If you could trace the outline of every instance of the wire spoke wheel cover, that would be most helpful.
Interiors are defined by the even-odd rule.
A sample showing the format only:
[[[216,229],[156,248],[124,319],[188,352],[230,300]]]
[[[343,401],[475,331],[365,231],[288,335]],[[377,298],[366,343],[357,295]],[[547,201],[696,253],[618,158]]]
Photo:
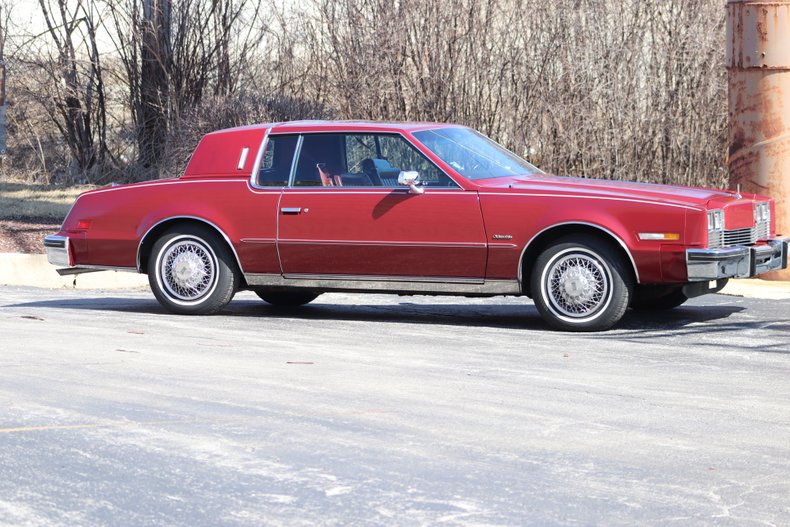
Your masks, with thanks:
[[[531,271],[530,287],[536,308],[547,323],[554,328],[567,331],[602,331],[610,328],[621,319],[628,307],[634,280],[633,275],[626,266],[626,255],[622,254],[613,242],[588,234],[576,234],[563,237],[546,247],[538,256]]]
[[[543,281],[546,291],[546,295],[554,309],[563,316],[573,318],[587,318],[594,315],[606,306],[610,298],[610,289],[611,277],[609,269],[604,262],[593,254],[576,250],[558,254],[545,271]]]
[[[164,290],[172,300],[181,303],[192,303],[199,302],[211,294],[216,286],[217,282],[217,258],[212,249],[202,241],[191,237],[184,236],[175,238],[160,252],[157,265],[157,278],[161,283]]]

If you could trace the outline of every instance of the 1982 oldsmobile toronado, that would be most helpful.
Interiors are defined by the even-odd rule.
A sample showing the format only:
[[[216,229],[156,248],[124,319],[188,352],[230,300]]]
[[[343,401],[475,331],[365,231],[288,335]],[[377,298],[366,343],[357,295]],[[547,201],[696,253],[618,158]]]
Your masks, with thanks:
[[[147,273],[155,297],[169,311],[182,314],[219,313],[239,289],[252,290],[272,305],[294,306],[308,303],[324,292],[335,291],[471,296],[520,295],[531,297],[544,320],[554,328],[575,331],[606,330],[619,321],[627,309],[670,309],[697,295],[719,291],[731,277],[749,277],[787,267],[789,238],[776,238],[773,199],[739,192],[550,176],[482,135],[464,126],[431,123],[293,122],[242,127],[209,133],[201,140],[182,177],[93,190],[79,196],[57,234],[44,239],[49,261],[64,275],[112,268]]]

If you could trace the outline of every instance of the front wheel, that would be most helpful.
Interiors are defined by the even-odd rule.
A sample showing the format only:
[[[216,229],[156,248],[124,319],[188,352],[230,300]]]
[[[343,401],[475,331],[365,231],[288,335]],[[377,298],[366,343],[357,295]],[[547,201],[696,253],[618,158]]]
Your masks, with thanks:
[[[179,314],[215,314],[222,310],[232,299],[239,284],[239,277],[233,257],[226,244],[206,228],[192,225],[177,227],[166,232],[155,242],[148,260],[148,271],[149,283],[156,298],[164,308],[171,312]]]
[[[609,243],[589,236],[569,236],[561,239],[547,248],[538,256],[531,274],[531,289],[536,308],[547,323],[557,329],[569,331],[599,331],[609,329],[622,318],[629,304],[633,280],[631,272],[627,268],[619,251]]]

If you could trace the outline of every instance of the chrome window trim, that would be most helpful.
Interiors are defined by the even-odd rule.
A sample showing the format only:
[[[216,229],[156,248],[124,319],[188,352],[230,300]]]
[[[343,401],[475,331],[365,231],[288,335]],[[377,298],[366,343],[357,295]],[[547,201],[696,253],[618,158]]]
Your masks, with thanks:
[[[344,186],[338,187],[308,186],[301,186],[297,187],[268,187],[271,188],[284,188],[304,194],[326,194],[325,190],[332,189],[334,193],[357,194],[371,194],[390,195],[396,192],[399,194],[409,194],[410,189],[405,186],[390,187],[370,186]],[[476,193],[474,190],[468,190],[461,188],[437,187],[423,187],[432,195],[463,192]]]
[[[212,227],[220,233],[231,249],[233,253],[240,271],[244,273],[243,268],[235,247],[225,232],[213,222],[196,216],[182,215],[165,218],[157,222],[146,230],[145,234],[141,237],[137,247],[136,260],[136,268],[138,273],[142,272],[140,259],[142,246],[148,235],[158,226],[167,221],[182,219],[195,220],[206,224]]]
[[[271,130],[274,124],[266,129],[257,153],[255,158],[249,180],[249,185],[253,188],[261,190],[269,189],[280,187],[262,187],[257,184],[257,177],[268,140]]]
[[[298,132],[300,138],[297,147],[291,169],[291,174],[288,187],[259,187],[252,183],[253,187],[259,189],[285,188],[292,189],[334,189],[351,188],[398,189],[403,187],[399,186],[390,187],[388,186],[365,186],[333,187],[313,186],[295,187],[293,184],[295,176],[295,172],[298,156],[301,152],[302,140],[304,135],[323,134],[348,134],[371,135],[381,135],[398,136],[417,151],[424,159],[432,165],[441,173],[448,177],[455,187],[426,187],[426,190],[433,189],[442,190],[467,191],[455,178],[440,167],[431,159],[430,159],[420,147],[406,135],[399,131],[381,132],[377,132],[354,129],[339,129],[337,130],[308,131]],[[292,132],[280,131],[269,134],[269,131],[275,126],[273,125],[264,136],[266,141],[270,135],[276,136],[285,135],[296,135],[297,132]],[[259,167],[264,150],[261,150],[254,169]],[[253,182],[254,174],[258,171],[254,170],[250,180]]]
[[[435,132],[438,130],[451,129],[449,128],[465,129],[474,133],[493,143],[504,151],[525,162],[537,171],[536,173],[523,174],[523,177],[537,176],[546,175],[547,173],[522,156],[517,154],[488,136],[471,127],[459,125],[449,126],[429,128],[421,130],[415,130],[409,133],[414,137],[414,133],[423,132]],[[464,179],[476,185],[481,185],[478,181],[483,181],[489,179],[495,179],[503,177],[517,177],[515,174],[510,176],[494,176],[483,178],[471,179],[459,174]],[[414,139],[422,145],[435,156],[440,157],[415,137]],[[446,164],[445,160],[441,160]]]
[[[635,274],[636,283],[641,283],[638,270],[635,261],[629,248],[621,238],[611,231],[599,225],[587,222],[572,221],[554,224],[543,229],[534,235],[526,244],[521,253],[518,263],[518,282],[523,284],[523,278],[522,273],[524,256],[527,250],[534,241],[542,234],[547,231],[557,227],[572,225],[581,225],[595,228],[611,236],[625,251],[628,256]]]
[[[293,188],[293,182],[294,184],[297,163],[300,156],[303,143],[304,139],[302,134],[299,134],[293,156],[289,174],[288,183],[285,188]]]

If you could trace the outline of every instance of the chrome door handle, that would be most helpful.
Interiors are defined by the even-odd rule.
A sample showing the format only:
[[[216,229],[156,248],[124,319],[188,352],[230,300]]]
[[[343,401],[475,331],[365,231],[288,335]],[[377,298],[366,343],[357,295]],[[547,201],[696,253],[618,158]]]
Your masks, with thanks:
[[[283,207],[285,208],[281,208],[281,213],[284,214],[300,214],[302,210],[300,207]]]

